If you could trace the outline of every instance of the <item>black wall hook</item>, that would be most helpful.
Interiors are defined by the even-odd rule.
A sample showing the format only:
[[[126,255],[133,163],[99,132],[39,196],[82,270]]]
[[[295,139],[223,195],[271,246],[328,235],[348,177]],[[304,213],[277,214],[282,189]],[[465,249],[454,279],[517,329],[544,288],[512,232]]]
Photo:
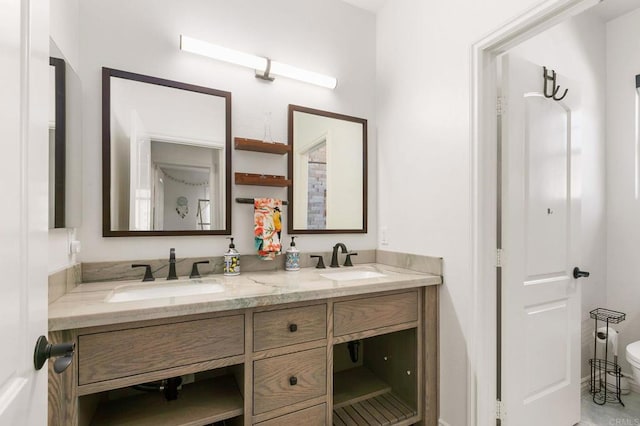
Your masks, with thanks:
[[[556,74],[555,70],[551,70],[551,74],[549,74],[547,68],[543,66],[544,91],[543,91],[545,98],[551,98],[557,101],[564,99],[568,92],[568,89],[565,89],[563,95],[560,97],[555,97],[560,89],[560,88],[556,83]],[[552,82],[551,92],[548,95],[548,81]]]

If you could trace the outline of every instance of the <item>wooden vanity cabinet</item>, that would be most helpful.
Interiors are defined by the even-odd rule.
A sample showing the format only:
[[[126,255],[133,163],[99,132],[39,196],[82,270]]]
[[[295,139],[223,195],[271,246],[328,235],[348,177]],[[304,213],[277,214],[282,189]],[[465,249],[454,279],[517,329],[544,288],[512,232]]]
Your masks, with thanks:
[[[71,367],[58,376],[49,368],[49,425],[67,426],[146,425],[206,425],[220,420],[235,419],[237,424],[243,424],[244,356],[245,314],[243,310],[110,325],[49,333],[52,341],[75,341],[76,351]],[[187,375],[193,379],[193,383],[184,384],[177,400],[168,403],[161,392],[142,392],[131,390],[131,386]]]
[[[60,375],[49,372],[49,426],[156,425],[209,425],[222,420],[228,425],[260,426],[305,425],[311,426],[352,424],[437,425],[437,286],[215,313],[62,331],[49,333],[53,342],[75,340],[77,348],[72,367]],[[131,386],[177,376],[190,377],[175,401],[167,402],[161,394],[131,391]]]

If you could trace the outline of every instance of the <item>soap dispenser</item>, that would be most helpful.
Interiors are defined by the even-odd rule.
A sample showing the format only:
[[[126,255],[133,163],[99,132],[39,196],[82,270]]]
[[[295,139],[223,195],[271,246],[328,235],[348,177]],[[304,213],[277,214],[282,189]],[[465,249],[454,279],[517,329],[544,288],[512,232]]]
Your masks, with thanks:
[[[232,276],[240,274],[239,253],[235,248],[234,241],[233,243],[234,238],[230,237],[231,242],[230,242],[228,250],[224,255],[224,276]]]
[[[290,247],[286,250],[285,255],[286,253],[285,262],[285,271],[298,271],[300,268],[299,261],[300,255],[300,251],[295,247],[295,243],[294,239],[297,237],[293,236],[292,235]]]

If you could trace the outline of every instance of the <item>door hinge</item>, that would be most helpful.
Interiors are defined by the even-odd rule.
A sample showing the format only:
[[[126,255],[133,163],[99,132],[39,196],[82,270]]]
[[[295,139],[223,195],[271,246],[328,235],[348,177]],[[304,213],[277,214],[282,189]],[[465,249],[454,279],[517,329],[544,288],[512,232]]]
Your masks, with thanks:
[[[503,266],[503,262],[502,257],[503,259],[503,253],[502,249],[496,249],[496,267],[501,267]]]
[[[496,100],[496,112],[498,116],[502,116],[506,111],[506,101],[504,97],[500,96],[498,96]]]
[[[504,410],[504,404],[502,401],[498,400],[496,400],[496,419],[503,420],[504,420],[505,414],[506,414]]]

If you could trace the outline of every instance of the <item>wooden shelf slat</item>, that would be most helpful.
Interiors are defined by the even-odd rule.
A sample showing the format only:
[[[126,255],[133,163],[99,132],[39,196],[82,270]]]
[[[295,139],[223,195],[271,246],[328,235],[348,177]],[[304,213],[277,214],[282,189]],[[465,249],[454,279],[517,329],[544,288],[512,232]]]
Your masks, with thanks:
[[[334,374],[334,388],[333,425],[338,426],[356,426],[405,424],[417,415],[417,410],[412,408],[395,395],[394,395],[390,386],[365,367],[358,367],[339,372]]]
[[[391,392],[388,392],[383,394],[344,406],[338,408],[334,408],[333,424],[337,426],[349,426],[392,425],[400,423],[404,424],[414,421],[417,414],[416,410],[409,407]]]
[[[235,417],[243,414],[243,399],[233,376],[225,376],[201,381],[186,385],[179,392],[177,400],[167,402],[161,392],[144,394],[105,402],[99,406],[91,425],[96,426],[155,426],[160,424],[170,426],[200,426]]]
[[[353,404],[353,403],[371,398],[391,391],[390,385],[378,378],[369,370],[365,367],[358,367],[342,371],[334,374],[334,393],[333,395],[334,409]]]
[[[242,173],[235,173],[235,184],[240,185],[272,186],[277,187],[286,187],[291,186],[292,180],[287,178],[283,176],[273,175],[258,174]]]
[[[273,143],[264,142],[260,140],[244,138],[240,138],[236,137],[234,140],[234,145],[236,150],[241,150],[275,154],[283,155],[291,152],[291,146],[287,144],[274,142]]]

